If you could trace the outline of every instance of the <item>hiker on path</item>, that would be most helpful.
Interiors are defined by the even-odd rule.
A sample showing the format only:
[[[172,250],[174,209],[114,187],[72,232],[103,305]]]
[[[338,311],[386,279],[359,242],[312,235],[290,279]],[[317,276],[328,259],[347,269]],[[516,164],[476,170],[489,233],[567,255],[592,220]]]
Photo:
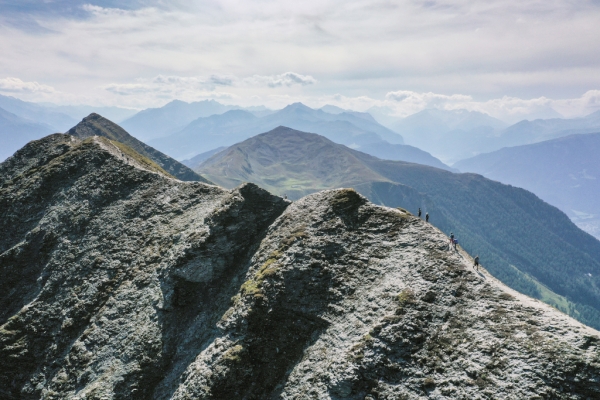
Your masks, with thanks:
[[[450,249],[452,248],[454,241],[454,235],[451,231],[450,240]]]
[[[457,248],[458,240],[455,238],[453,241],[454,250],[457,251]]]
[[[426,222],[430,221],[429,220],[429,215],[430,214],[426,213]]]
[[[421,213],[421,208],[419,208],[418,211],[418,217],[421,218],[422,212]]]
[[[474,260],[474,267],[477,271],[478,270],[479,264],[479,256],[477,255]]]

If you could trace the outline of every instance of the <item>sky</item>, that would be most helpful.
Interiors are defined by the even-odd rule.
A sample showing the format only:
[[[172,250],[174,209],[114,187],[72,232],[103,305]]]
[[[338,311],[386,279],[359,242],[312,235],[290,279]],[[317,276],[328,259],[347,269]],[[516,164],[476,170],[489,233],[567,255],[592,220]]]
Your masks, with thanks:
[[[465,109],[484,112],[508,122],[534,116],[578,117],[600,110],[600,0],[441,1],[429,0],[378,1],[326,0],[285,1],[253,0],[166,1],[162,0],[113,1],[43,0],[0,0],[0,93],[29,101],[137,108],[159,107],[174,99],[193,101],[208,99],[245,106],[262,105],[275,109],[299,101],[315,108],[327,104],[362,111],[375,107],[388,114],[406,116],[426,108]]]

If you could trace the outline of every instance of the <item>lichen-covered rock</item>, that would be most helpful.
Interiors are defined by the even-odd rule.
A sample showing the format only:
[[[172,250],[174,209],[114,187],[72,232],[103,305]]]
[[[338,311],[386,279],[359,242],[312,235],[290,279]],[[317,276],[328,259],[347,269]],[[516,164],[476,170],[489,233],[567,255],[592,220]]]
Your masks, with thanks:
[[[248,183],[232,191],[197,182],[183,182],[136,164],[96,137],[84,141],[65,135],[54,135],[26,146],[0,168],[0,399],[257,399],[272,398],[295,399],[550,398],[583,399],[600,397],[600,366],[599,333],[540,303],[508,289],[485,272],[474,270],[468,254],[447,251],[448,238],[431,225],[400,210],[374,206],[352,190],[322,191],[291,204]]]

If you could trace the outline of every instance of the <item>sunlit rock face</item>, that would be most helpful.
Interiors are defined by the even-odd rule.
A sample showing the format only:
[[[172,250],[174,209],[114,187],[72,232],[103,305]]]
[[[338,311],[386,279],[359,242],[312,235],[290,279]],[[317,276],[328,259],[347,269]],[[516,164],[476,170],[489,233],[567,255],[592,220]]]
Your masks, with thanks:
[[[104,138],[93,137],[83,140],[67,135],[53,135],[29,144],[0,166],[0,397],[8,399],[212,399],[317,398],[323,399],[510,398],[597,398],[600,394],[598,332],[584,326],[548,306],[511,291],[483,271],[475,271],[468,253],[448,251],[448,238],[435,227],[401,210],[373,205],[351,189],[322,191],[291,203],[248,183],[230,191],[200,182],[181,182],[142,158],[133,157]]]

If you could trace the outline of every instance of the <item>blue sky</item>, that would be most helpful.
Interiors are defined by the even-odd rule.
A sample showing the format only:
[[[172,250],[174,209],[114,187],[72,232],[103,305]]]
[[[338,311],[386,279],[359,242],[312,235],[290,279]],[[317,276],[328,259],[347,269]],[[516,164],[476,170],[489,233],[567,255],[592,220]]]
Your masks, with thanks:
[[[277,107],[299,100],[315,107],[327,103],[363,110],[373,106],[385,107],[397,115],[406,115],[428,107],[474,109],[505,119],[556,111],[566,116],[582,115],[600,109],[600,1],[507,1],[374,1],[308,0],[303,2],[259,0],[167,1],[0,1],[0,93],[34,101],[125,106],[139,108],[161,105],[175,98],[190,101],[211,98],[230,103]]]

